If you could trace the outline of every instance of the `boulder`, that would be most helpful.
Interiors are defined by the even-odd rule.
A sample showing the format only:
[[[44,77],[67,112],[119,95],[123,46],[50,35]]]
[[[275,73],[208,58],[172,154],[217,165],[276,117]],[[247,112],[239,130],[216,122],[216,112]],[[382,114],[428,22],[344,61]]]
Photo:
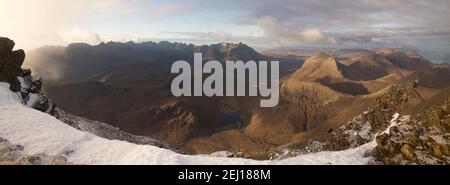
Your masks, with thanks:
[[[432,147],[432,155],[437,158],[442,158],[443,156],[443,154],[441,146],[439,144],[435,143]]]
[[[409,160],[413,160],[416,156],[414,152],[414,149],[408,144],[406,144],[402,146],[401,151],[402,155],[407,159]]]

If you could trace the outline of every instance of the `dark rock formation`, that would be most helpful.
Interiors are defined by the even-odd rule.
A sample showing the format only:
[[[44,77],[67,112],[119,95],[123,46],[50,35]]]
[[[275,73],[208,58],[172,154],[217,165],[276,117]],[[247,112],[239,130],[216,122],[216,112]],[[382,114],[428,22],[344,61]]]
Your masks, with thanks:
[[[42,80],[38,77],[34,77],[30,74],[32,74],[31,70],[27,69],[23,69],[19,77],[18,77],[20,84],[20,94],[22,98],[22,103],[35,109],[49,114],[51,115],[55,115],[55,110],[56,106],[47,96],[42,93],[41,94]]]
[[[51,100],[41,93],[42,82],[40,78],[32,77],[31,70],[21,68],[25,58],[25,54],[23,50],[19,50],[13,51],[15,43],[11,40],[7,38],[0,37],[0,81],[9,83],[11,91],[18,93],[22,99],[22,103],[36,109],[53,115],[56,107]]]
[[[13,51],[13,50],[15,43],[11,40],[7,38],[1,37],[0,38],[0,81],[3,82],[7,82],[11,84],[10,89],[15,92],[19,91],[20,89],[20,83],[17,78],[21,72],[21,67],[23,63],[25,58],[25,54],[23,50],[19,50]]]

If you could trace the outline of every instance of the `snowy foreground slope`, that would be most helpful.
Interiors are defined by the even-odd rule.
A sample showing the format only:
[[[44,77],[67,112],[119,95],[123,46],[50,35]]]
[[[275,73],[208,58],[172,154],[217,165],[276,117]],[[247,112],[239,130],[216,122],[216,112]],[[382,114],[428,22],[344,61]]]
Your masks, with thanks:
[[[0,82],[0,137],[9,140],[12,144],[24,146],[24,151],[30,155],[39,154],[43,153],[48,155],[63,156],[67,158],[70,163],[77,164],[169,164],[182,165],[217,164],[221,165],[226,164],[244,165],[273,164],[284,164],[288,165],[305,164],[367,164],[370,158],[365,155],[367,151],[373,148],[377,144],[373,141],[357,148],[343,151],[331,152],[323,152],[312,154],[303,155],[282,160],[263,161],[235,158],[222,158],[206,156],[200,156],[184,155],[173,152],[169,150],[147,145],[139,145],[122,141],[104,139],[89,133],[80,131],[62,122],[51,116],[28,107],[22,104],[18,96],[9,90],[9,84]]]

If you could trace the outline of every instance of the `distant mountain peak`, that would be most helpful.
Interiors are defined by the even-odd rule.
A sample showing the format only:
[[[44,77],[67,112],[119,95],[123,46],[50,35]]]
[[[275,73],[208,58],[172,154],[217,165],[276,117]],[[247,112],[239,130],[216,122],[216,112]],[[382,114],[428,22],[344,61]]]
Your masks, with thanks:
[[[403,51],[402,53],[409,57],[416,58],[421,58],[421,57],[416,51],[410,50],[405,50],[407,51]]]
[[[380,49],[376,52],[376,53],[380,55],[387,55],[392,54],[396,52],[396,50],[391,48],[382,48]]]
[[[310,57],[308,60],[310,59],[313,60],[318,60],[329,59],[333,59],[334,61],[334,58],[329,54],[325,52],[321,52],[323,51],[319,52]]]
[[[76,48],[85,47],[89,47],[92,45],[85,43],[71,43],[66,47],[69,48]]]
[[[252,48],[240,42],[241,43],[233,43],[221,42],[223,43],[214,44],[207,46],[205,45],[199,48],[199,52],[200,50],[204,55],[204,59],[207,60],[215,60],[224,61],[229,60],[233,61],[238,60],[246,61],[253,60],[257,61],[263,59],[264,57]]]
[[[305,61],[305,63],[301,69],[297,70],[294,74],[295,78],[298,78],[302,80],[307,80],[314,81],[319,80],[324,78],[339,79],[343,78],[343,75],[341,73],[339,67],[338,69],[338,64],[335,58],[328,54],[324,52],[318,52],[311,57]]]

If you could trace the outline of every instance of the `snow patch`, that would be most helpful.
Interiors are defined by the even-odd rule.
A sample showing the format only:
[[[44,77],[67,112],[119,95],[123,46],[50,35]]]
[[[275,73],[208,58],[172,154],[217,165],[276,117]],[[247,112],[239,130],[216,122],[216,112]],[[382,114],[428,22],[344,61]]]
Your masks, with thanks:
[[[7,104],[11,103],[12,104],[16,103],[21,102],[21,99],[19,95],[14,93],[9,90],[10,88],[10,83],[0,82],[0,104]]]
[[[36,102],[39,97],[39,96],[40,95],[31,93],[28,95],[28,99],[26,103],[26,104],[28,107],[32,107]]]
[[[10,84],[5,82],[0,82],[0,87],[4,88],[5,89],[9,89],[10,88]]]
[[[23,77],[17,77],[18,81],[19,79],[20,84],[23,89],[29,88],[29,86],[25,81]]]

